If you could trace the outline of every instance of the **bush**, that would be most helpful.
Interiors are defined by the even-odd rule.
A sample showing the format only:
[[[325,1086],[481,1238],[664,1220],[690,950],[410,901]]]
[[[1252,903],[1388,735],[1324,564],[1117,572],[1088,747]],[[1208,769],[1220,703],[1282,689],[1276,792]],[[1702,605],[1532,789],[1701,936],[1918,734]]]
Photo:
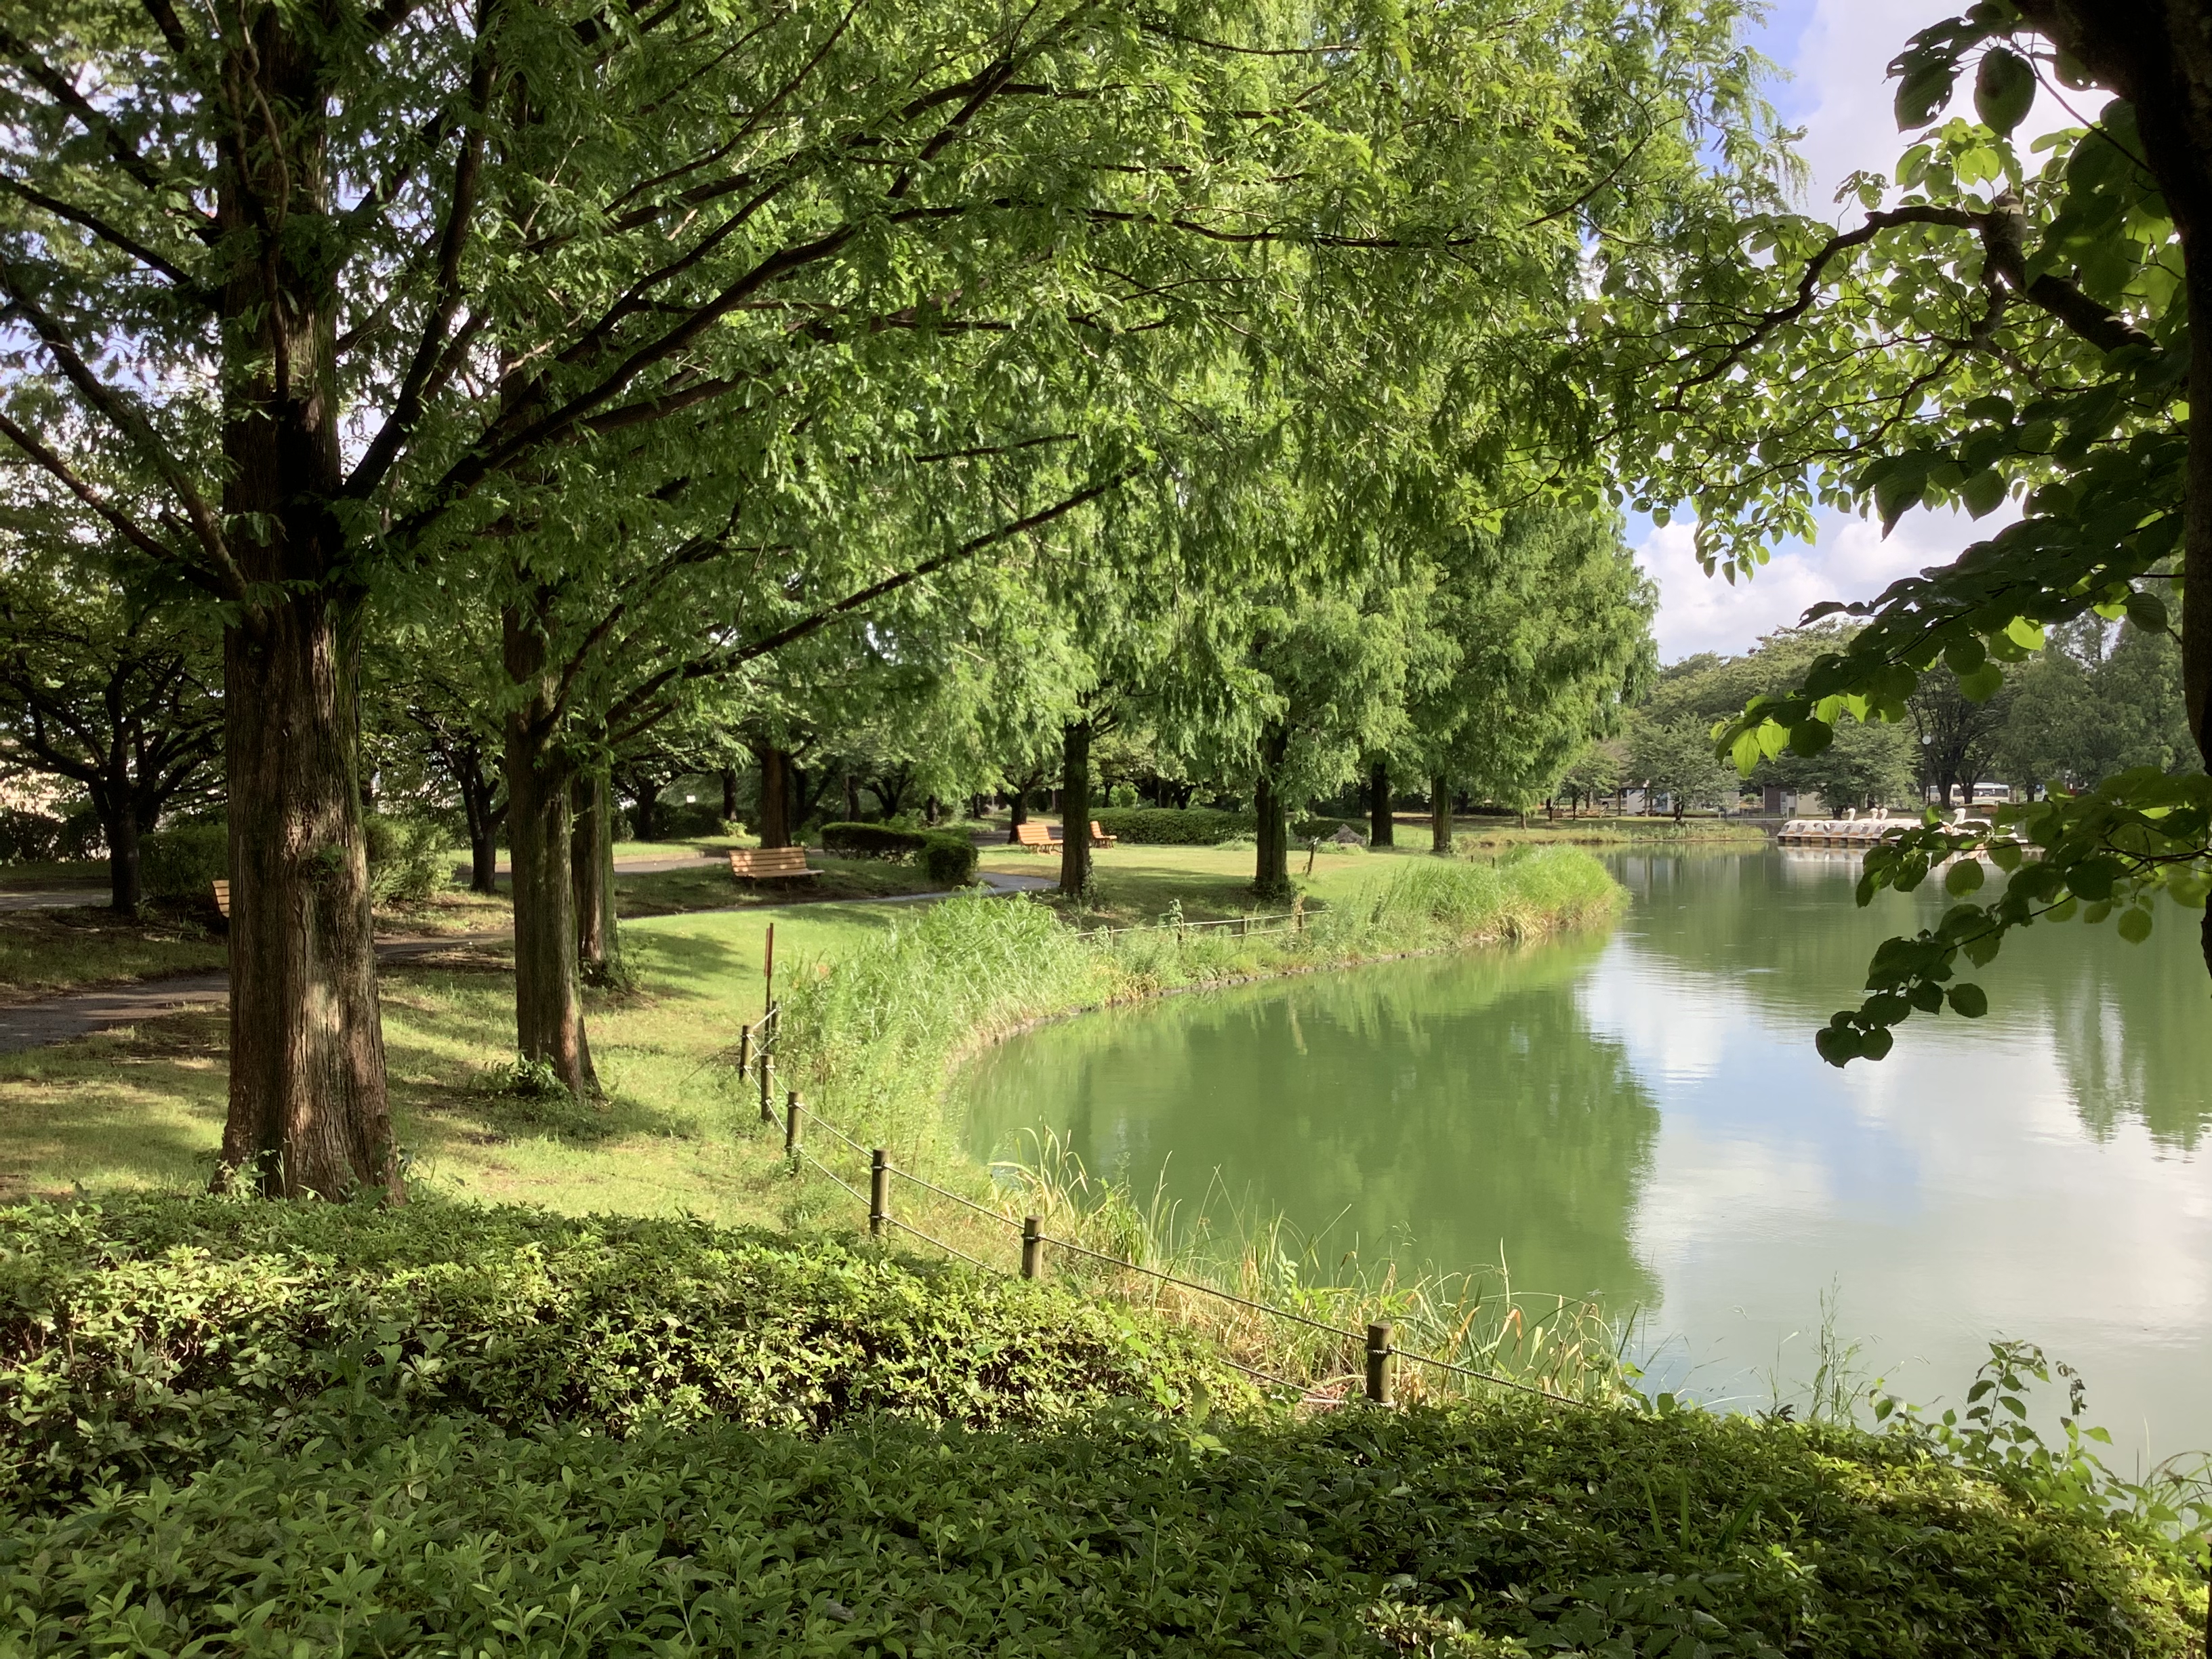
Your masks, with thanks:
[[[447,828],[428,819],[369,815],[364,821],[372,904],[380,905],[395,901],[418,902],[453,884],[453,852]]]
[[[1133,784],[1124,781],[1113,784],[1107,793],[1107,805],[1113,809],[1132,809],[1137,807],[1139,799],[1138,792]]]
[[[599,1434],[720,1420],[818,1433],[857,1413],[888,1413],[975,1426],[1036,1423],[1124,1397],[1175,1411],[1200,1393],[1234,1398],[1240,1385],[1191,1338],[1158,1330],[1125,1309],[1024,1281],[902,1265],[878,1253],[714,1228],[698,1221],[555,1215],[421,1200],[397,1211],[363,1204],[295,1206],[215,1197],[134,1197],[0,1209],[0,1492],[58,1493],[176,1471],[264,1445],[300,1445],[321,1433],[404,1432],[428,1418],[459,1413],[519,1434],[558,1424]]]
[[[64,818],[57,838],[55,852],[57,858],[67,861],[82,861],[106,858],[108,851],[103,830],[94,810],[88,803],[72,809]]]
[[[1095,815],[1103,831],[1130,844],[1172,845],[1216,845],[1239,836],[1252,836],[1257,830],[1255,815],[1194,807],[1182,810],[1151,808],[1104,809]]]
[[[921,854],[927,839],[923,832],[879,823],[838,822],[823,824],[819,835],[823,853],[836,856],[906,862]]]
[[[142,837],[140,854],[141,887],[149,896],[206,902],[213,882],[228,878],[227,826],[220,822],[177,825]]]
[[[0,864],[50,861],[59,858],[59,843],[64,827],[62,820],[44,813],[14,808],[0,809]]]
[[[963,886],[973,881],[978,860],[978,850],[966,836],[950,833],[937,832],[926,834],[919,858],[920,867],[930,881],[948,886]]]
[[[1365,822],[1327,816],[1300,817],[1291,825],[1291,833],[1295,842],[1304,842],[1316,840],[1328,841],[1346,828],[1351,829],[1364,842],[1369,832]]]

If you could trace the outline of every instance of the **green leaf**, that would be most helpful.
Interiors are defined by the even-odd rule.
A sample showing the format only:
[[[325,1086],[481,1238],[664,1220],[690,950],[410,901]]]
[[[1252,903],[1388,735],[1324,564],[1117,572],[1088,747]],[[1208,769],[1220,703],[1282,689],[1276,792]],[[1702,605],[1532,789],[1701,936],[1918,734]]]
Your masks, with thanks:
[[[1928,125],[1951,99],[1958,70],[1955,61],[1947,55],[1917,52],[1906,59],[1907,65],[1893,104],[1899,130],[1911,131]]]
[[[1982,123],[1999,133],[2008,136],[2017,127],[2033,106],[2037,88],[2035,71],[2026,58],[2005,46],[1992,46],[1984,54],[1977,72],[1974,92],[1975,112]]]
[[[2151,910],[2146,907],[2138,906],[2129,908],[2121,915],[2116,926],[2116,931],[2123,939],[2131,944],[2140,944],[2148,938],[2153,931],[2154,919]]]
[[[2169,612],[2162,599],[2156,594],[2142,591],[2134,591],[2130,593],[2124,602],[2124,613],[2128,621],[2137,629],[2146,632],[2162,633],[2169,629]]]
[[[1964,1018],[1978,1019],[1988,1012],[1988,1000],[1985,992],[1978,985],[1970,982],[1961,982],[1950,988],[1948,993],[1948,1000],[1952,1010]]]
[[[1833,741],[1833,728],[1825,721],[1809,718],[1791,727],[1789,738],[1789,746],[1793,753],[1806,757],[1816,756],[1826,750]]]
[[[1945,648],[1944,661],[1954,674],[1962,676],[1974,672],[1988,659],[1987,647],[1978,637],[1970,635],[1954,641]]]
[[[2026,617],[2016,617],[2008,623],[2004,631],[2005,637],[2024,651],[2033,652],[2044,648],[2046,638],[2041,624]]]
[[[1986,662],[1972,672],[1957,677],[1960,694],[1974,703],[1986,702],[2003,688],[2004,678],[2002,668],[1995,662]]]
[[[1996,469],[1990,468],[1977,473],[1967,478],[1960,488],[1960,496],[1971,516],[1977,519],[1985,516],[2003,502],[2007,494],[2006,480]]]
[[[1946,874],[1945,886],[1948,892],[1954,896],[1963,896],[1978,890],[1984,884],[1984,873],[1979,860],[1972,857],[1965,857],[1954,863]]]

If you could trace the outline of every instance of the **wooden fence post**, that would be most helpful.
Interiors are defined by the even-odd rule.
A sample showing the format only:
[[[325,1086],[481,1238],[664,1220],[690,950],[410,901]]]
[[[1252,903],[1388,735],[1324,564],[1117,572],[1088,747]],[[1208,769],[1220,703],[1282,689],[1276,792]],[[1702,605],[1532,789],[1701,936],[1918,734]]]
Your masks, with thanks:
[[[1388,1322],[1376,1322],[1367,1326],[1365,1357],[1365,1390],[1367,1398],[1373,1403],[1387,1407],[1394,1405],[1394,1393],[1395,1351],[1392,1345],[1393,1326]]]
[[[785,1151],[787,1157],[795,1157],[801,1145],[801,1096],[794,1090],[788,1094],[786,1109]]]
[[[752,1032],[752,1025],[749,1023],[741,1027],[738,1069],[741,1079],[747,1076],[750,1069]]]
[[[760,1114],[763,1123],[774,1122],[771,1100],[772,1091],[772,1069],[769,1052],[764,1045],[758,1058]]]
[[[885,1231],[890,1218],[889,1184],[890,1170],[886,1149],[876,1148],[872,1152],[871,1189],[869,1225],[872,1236],[881,1237]]]
[[[1042,1243],[1040,1218],[1035,1216],[1024,1217],[1023,1224],[1021,1254],[1021,1276],[1028,1280],[1039,1278]]]

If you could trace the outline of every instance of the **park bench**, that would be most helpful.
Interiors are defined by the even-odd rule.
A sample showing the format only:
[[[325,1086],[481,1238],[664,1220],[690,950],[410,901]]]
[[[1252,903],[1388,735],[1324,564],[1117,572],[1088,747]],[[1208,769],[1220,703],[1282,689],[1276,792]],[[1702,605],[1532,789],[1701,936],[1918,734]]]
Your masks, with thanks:
[[[805,848],[796,847],[730,849],[729,859],[733,878],[754,881],[787,879],[819,877],[821,871],[806,866]]]
[[[1097,820],[1091,820],[1090,823],[1091,843],[1095,848],[1111,848],[1117,844],[1118,838],[1104,832]]]
[[[227,921],[231,917],[230,897],[230,883],[226,879],[216,879],[211,884],[212,895],[216,908],[221,916]]]
[[[1052,840],[1048,829],[1042,823],[1025,822],[1013,827],[1014,844],[1032,852],[1047,853],[1053,851],[1057,844]]]

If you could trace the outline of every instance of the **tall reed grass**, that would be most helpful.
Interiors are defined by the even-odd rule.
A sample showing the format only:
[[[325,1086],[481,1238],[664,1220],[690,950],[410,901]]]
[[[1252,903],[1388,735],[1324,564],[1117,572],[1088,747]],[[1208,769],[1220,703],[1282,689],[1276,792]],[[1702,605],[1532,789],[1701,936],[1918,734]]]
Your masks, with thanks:
[[[1401,860],[1331,906],[1267,921],[1254,933],[1181,927],[1172,914],[1152,928],[1085,933],[1022,898],[958,897],[919,913],[833,966],[802,967],[783,1005],[781,1076],[854,1142],[890,1149],[896,1164],[964,1197],[966,1204],[896,1181],[893,1209],[907,1224],[981,1262],[1011,1270],[1018,1264],[1018,1219],[1036,1214],[1054,1236],[1122,1261],[1168,1273],[1314,1319],[1347,1334],[1339,1337],[1066,1250],[1051,1250],[1052,1270],[1121,1297],[1151,1304],[1215,1337],[1237,1362],[1320,1399],[1358,1389],[1358,1341],[1348,1334],[1384,1319],[1399,1328],[1399,1346],[1581,1400],[1613,1397],[1625,1387],[1620,1360],[1626,1336],[1589,1302],[1516,1291],[1504,1273],[1406,1273],[1389,1261],[1329,1260],[1282,1220],[1221,1202],[1194,1215],[1093,1180],[1055,1139],[1040,1139],[1033,1158],[986,1172],[955,1152],[944,1105],[951,1067],[965,1053],[1042,1018],[1181,988],[1489,942],[1521,941],[1611,918],[1622,892],[1593,857],[1573,848],[1546,848],[1488,866],[1443,860]],[[1489,1387],[1409,1363],[1400,1369],[1406,1398],[1454,1395]],[[851,1149],[817,1139],[811,1151],[855,1187],[865,1173]],[[848,1224],[850,1200],[832,1189],[817,1197]]]

